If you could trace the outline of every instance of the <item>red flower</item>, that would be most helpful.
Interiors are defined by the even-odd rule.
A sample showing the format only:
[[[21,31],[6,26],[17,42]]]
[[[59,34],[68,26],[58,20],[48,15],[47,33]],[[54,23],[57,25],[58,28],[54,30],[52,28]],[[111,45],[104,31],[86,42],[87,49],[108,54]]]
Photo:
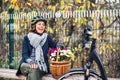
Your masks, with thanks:
[[[57,48],[50,48],[48,51],[49,54],[53,53],[58,50],[57,49]],[[61,50],[68,50],[68,48],[64,48]]]
[[[48,51],[49,54],[53,53],[58,50],[57,49],[57,48],[50,48]]]

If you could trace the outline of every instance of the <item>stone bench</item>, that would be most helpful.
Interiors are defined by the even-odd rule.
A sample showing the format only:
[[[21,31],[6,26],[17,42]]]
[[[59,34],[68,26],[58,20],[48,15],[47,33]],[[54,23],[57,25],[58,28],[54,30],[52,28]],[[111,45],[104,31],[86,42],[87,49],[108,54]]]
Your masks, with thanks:
[[[18,76],[20,77],[16,76],[16,71],[18,70],[12,69],[8,69],[0,68],[0,78],[12,79],[25,80],[26,80],[26,77],[24,76]]]

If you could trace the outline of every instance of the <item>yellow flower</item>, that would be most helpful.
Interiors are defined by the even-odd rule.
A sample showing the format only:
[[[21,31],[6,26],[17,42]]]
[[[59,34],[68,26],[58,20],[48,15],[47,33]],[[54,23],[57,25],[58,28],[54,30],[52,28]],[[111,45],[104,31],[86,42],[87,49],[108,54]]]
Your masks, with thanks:
[[[71,51],[72,50],[67,50],[67,52],[71,59],[72,60],[74,61],[75,56],[74,55]]]
[[[60,4],[63,5],[65,4],[64,1],[61,1]]]

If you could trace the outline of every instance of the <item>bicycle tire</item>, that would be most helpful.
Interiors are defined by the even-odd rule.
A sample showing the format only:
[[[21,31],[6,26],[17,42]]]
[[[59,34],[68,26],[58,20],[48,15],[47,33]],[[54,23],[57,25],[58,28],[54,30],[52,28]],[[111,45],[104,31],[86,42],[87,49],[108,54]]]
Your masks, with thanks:
[[[57,80],[85,80],[84,77],[85,73],[85,69],[83,68],[76,68],[78,69],[73,69],[59,77]],[[90,70],[90,72],[88,80],[103,80],[100,74],[97,72],[93,70]]]

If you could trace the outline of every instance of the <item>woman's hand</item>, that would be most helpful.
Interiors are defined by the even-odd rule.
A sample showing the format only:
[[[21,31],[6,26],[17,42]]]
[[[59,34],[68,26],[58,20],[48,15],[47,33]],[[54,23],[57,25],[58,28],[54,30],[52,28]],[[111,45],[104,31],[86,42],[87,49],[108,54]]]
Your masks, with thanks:
[[[61,49],[65,48],[65,45],[62,43],[58,42],[57,44],[57,48],[61,48]]]
[[[34,63],[32,63],[31,65],[30,63],[30,68],[37,69],[38,68],[38,64]]]

